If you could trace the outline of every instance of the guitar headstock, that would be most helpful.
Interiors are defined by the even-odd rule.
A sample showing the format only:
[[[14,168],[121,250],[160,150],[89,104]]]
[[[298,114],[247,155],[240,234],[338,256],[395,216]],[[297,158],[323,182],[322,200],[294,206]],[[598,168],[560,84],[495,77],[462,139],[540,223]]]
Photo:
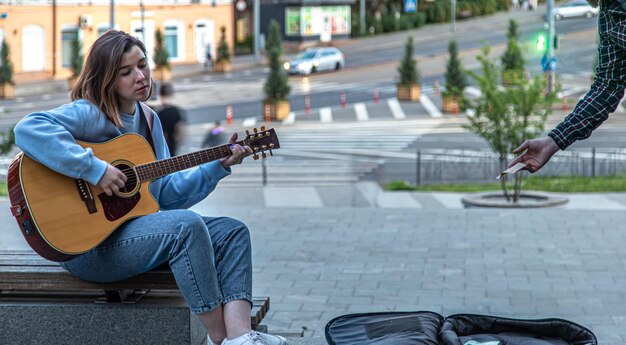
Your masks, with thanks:
[[[273,156],[272,150],[280,148],[280,145],[276,134],[274,129],[272,128],[268,130],[263,125],[260,130],[260,131],[255,128],[253,130],[254,133],[250,133],[249,130],[246,130],[246,139],[243,140],[245,144],[251,148],[254,154],[253,157],[254,161],[259,159],[259,154],[260,152],[263,159],[267,157],[265,151],[269,151],[270,155]]]

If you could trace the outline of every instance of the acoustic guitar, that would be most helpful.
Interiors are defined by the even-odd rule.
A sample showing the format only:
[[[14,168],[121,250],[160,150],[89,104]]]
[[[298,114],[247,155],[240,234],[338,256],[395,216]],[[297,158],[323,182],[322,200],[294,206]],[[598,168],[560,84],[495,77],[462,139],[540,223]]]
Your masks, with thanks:
[[[81,179],[76,179],[57,173],[20,152],[12,161],[8,170],[7,181],[12,213],[15,217],[23,235],[33,250],[46,259],[54,261],[65,261],[76,255],[89,251],[106,239],[110,234],[127,220],[157,212],[160,207],[149,191],[150,182],[161,177],[231,155],[230,144],[220,146],[157,161],[150,144],[139,134],[128,133],[102,143],[92,143],[77,141],[81,146],[92,149],[95,156],[120,169],[127,177],[126,185],[118,192],[108,197],[100,187],[92,185]],[[261,131],[254,130],[252,134],[247,131],[246,138],[237,144],[248,146],[254,151],[254,160],[258,159],[260,153],[264,159],[268,150],[271,156],[273,150],[280,147],[275,130],[261,127]]]

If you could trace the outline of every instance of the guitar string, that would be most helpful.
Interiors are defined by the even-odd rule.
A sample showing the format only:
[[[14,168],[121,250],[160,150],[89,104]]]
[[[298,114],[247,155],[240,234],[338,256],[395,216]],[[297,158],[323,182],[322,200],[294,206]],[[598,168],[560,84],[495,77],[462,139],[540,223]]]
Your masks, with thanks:
[[[157,172],[162,175],[168,174],[173,169],[184,169],[200,164],[215,160],[219,158],[226,157],[231,151],[226,147],[218,147],[218,148],[206,150],[175,157],[172,157],[163,161],[147,163],[142,166],[143,167],[149,168],[153,165],[157,167]],[[135,170],[132,167],[119,169],[128,177],[126,183],[134,184],[137,181],[135,177],[142,174],[143,170],[138,166]],[[148,171],[146,177],[151,177],[150,171]],[[220,151],[219,154],[215,154],[214,151]]]

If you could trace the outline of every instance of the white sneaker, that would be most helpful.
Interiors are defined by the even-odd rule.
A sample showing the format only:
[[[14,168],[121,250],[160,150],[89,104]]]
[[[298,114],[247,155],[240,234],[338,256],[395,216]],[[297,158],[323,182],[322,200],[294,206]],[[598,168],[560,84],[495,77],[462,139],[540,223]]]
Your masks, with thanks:
[[[253,331],[243,335],[231,340],[225,339],[222,343],[222,345],[289,345],[287,341],[284,337],[276,335],[272,335]]]

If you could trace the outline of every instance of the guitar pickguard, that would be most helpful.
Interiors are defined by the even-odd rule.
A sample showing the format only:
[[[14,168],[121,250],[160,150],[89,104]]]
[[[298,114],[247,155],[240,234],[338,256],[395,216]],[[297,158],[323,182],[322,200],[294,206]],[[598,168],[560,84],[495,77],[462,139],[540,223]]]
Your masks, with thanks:
[[[106,195],[106,193],[100,193],[98,196],[103,206],[105,217],[110,221],[115,221],[121,218],[130,212],[138,203],[141,197],[139,192],[132,196],[127,198],[123,198],[118,196],[114,194],[111,196]]]

